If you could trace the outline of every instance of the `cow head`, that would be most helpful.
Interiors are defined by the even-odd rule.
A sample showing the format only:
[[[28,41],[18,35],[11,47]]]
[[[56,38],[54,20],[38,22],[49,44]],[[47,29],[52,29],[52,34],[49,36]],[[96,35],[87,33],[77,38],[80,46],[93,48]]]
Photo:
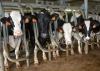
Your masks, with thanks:
[[[21,15],[19,11],[12,11],[10,14],[10,16],[13,22],[14,26],[14,36],[21,36],[22,34],[21,25],[20,21],[21,23]]]
[[[64,33],[65,42],[67,45],[72,44],[72,39],[71,41],[72,35],[72,27],[70,23],[66,23],[63,25],[63,29]]]
[[[84,29],[85,40],[89,40],[90,39],[91,29],[91,24],[90,20],[85,20],[84,23],[85,24]]]
[[[79,29],[80,29],[84,36],[84,39],[85,41],[90,40],[92,30],[93,26],[92,21],[88,19],[89,20],[84,20],[84,21],[80,26],[79,24]]]

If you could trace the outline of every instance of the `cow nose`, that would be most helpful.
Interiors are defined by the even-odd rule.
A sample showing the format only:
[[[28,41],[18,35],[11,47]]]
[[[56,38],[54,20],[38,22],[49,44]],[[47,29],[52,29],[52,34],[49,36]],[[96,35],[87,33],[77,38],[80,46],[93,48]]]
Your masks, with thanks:
[[[85,39],[86,40],[90,40],[90,37],[87,36]]]
[[[67,45],[70,45],[71,43],[71,41],[67,41]]]

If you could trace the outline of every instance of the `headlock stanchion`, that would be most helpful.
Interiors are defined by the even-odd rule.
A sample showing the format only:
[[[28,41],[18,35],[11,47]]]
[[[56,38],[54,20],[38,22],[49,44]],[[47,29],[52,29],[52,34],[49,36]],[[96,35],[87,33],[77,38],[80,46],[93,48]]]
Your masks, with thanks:
[[[46,52],[47,52],[49,57],[48,56],[50,62],[51,60],[51,52],[54,52],[58,49],[51,49],[51,46],[53,48],[55,46],[52,46],[52,42],[54,42],[50,32],[50,31],[49,29],[49,33],[51,44],[46,43],[48,44],[47,45],[48,49],[44,49],[41,45],[38,40],[39,34],[39,32],[37,22],[33,22],[33,27],[35,38],[35,47],[37,47],[41,50],[42,50],[43,54]],[[38,58],[36,57],[37,55],[38,50],[39,49],[35,48],[34,53],[35,51],[34,56],[35,57],[33,58]],[[32,16],[33,14],[33,9],[30,5],[29,7],[31,11]],[[35,59],[33,59],[35,60],[37,59]]]
[[[48,49],[44,49],[39,42],[38,39],[39,34],[38,29],[37,22],[36,22],[32,24],[34,25],[33,26],[35,38],[35,47],[38,47],[41,51],[45,53],[45,52],[49,53],[48,56],[49,54],[49,59],[51,62],[51,52],[57,51],[55,50],[57,49],[51,49],[49,44],[48,46]],[[36,52],[36,53],[34,53],[34,58],[37,58],[37,54],[36,55],[37,52],[38,51],[37,48],[34,52]]]
[[[6,56],[9,61],[16,63],[18,61],[22,61],[28,59],[26,58],[16,59],[10,58],[7,46],[8,41],[7,40],[8,36],[7,38],[7,28],[5,24],[1,24],[3,25],[3,51],[7,52],[6,53]]]
[[[19,62],[19,61],[25,61],[26,60],[27,61],[27,66],[29,66],[29,54],[28,54],[28,47],[27,47],[27,44],[25,39],[26,37],[24,35],[26,34],[24,33],[24,35],[23,35],[24,36],[24,39],[23,39],[24,40],[23,42],[25,46],[25,51],[26,51],[26,57],[20,58],[19,59],[14,59],[14,58],[12,58],[9,56],[9,51],[8,51],[8,48],[7,45],[10,42],[8,41],[9,39],[8,38],[10,37],[8,36],[8,32],[7,32],[8,30],[7,26],[5,24],[2,24],[3,25],[3,52],[5,52],[5,56],[7,58],[7,60],[11,61],[12,62],[16,63],[16,62]],[[25,31],[24,32],[25,32]]]
[[[57,39],[57,30],[56,32],[57,26],[57,21],[55,21],[54,26],[55,30],[53,32],[52,29],[52,21],[50,21],[49,28],[49,34],[51,43],[51,47],[56,51],[53,51],[53,57],[56,58],[56,56],[59,56],[58,48]],[[49,51],[49,55],[50,57],[50,53]]]
[[[26,35],[25,28],[25,24],[23,20],[22,22],[23,26],[22,31],[23,29],[23,36],[22,40],[23,38],[23,43],[25,48],[26,56],[27,60],[26,58],[27,65],[29,68],[29,49],[28,44],[28,40],[26,40]],[[18,7],[22,15],[23,17],[24,15],[24,13],[21,7],[21,5],[18,5]]]

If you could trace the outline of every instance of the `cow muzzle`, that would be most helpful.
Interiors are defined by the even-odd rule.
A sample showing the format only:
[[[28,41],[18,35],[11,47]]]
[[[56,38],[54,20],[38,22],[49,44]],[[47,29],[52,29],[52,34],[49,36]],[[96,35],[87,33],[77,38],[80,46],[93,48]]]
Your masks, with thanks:
[[[88,36],[84,38],[85,41],[89,41],[90,39],[90,37]]]

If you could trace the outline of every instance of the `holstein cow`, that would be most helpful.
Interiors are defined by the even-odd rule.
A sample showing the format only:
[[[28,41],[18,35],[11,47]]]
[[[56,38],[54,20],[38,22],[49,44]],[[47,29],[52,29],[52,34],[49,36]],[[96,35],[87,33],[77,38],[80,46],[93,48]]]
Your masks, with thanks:
[[[89,19],[85,20],[82,16],[83,15],[79,12],[76,12],[75,14],[77,22],[76,26],[73,26],[74,29],[74,31],[79,31],[77,33],[76,32],[73,34],[73,37],[78,40],[78,44],[82,43],[83,41],[85,44],[84,50],[86,55],[88,52],[88,47],[89,43],[88,42],[90,39],[91,32],[89,32],[93,29],[89,27],[94,25],[90,23],[94,21],[89,22],[91,21]],[[82,47],[79,46],[78,49],[79,53],[82,54]],[[71,21],[72,21],[74,20],[72,18]],[[73,24],[73,22],[72,22],[72,26]],[[77,35],[75,35],[76,33]],[[77,30],[75,30],[75,29],[76,29]],[[76,36],[77,36],[77,37],[76,38]]]
[[[40,47],[43,47],[42,51],[43,55],[42,53],[43,60],[47,60],[47,58],[44,50],[45,48],[46,46],[47,48],[47,43],[50,44],[51,43],[49,33],[49,27],[50,19],[50,15],[48,11],[44,9],[42,10],[40,10],[42,11],[37,14],[37,20],[34,16],[32,20],[32,21],[35,27],[34,28],[35,32],[34,30],[35,34],[35,38],[36,37],[35,41],[36,41],[40,40],[39,41],[39,44],[38,43],[38,42],[36,42],[38,45],[40,45],[42,46],[37,46]],[[34,52],[34,64],[38,64],[39,62],[37,57],[37,53],[38,49],[36,45]],[[36,27],[36,25],[37,25],[37,26]],[[42,48],[40,48],[40,49],[41,49]]]
[[[96,42],[95,42],[99,48],[99,44],[100,38],[99,39],[100,35],[99,27],[97,28],[99,29],[95,28],[97,29],[93,29],[92,36],[93,38],[96,37]],[[99,23],[100,22],[99,18],[100,20],[99,15],[100,14],[97,15],[95,14],[94,16],[90,11],[88,17],[88,18],[93,21],[94,19],[94,21]],[[97,26],[100,26],[99,25],[98,23]]]
[[[22,25],[25,25],[25,27],[26,39],[29,43],[30,41],[29,48],[30,52],[32,52],[33,51],[35,46],[34,47],[35,43],[34,32],[32,24],[34,24],[32,22],[32,18],[33,16],[31,14],[27,13],[25,13],[23,17],[23,21]]]
[[[82,45],[81,47],[82,39],[83,35],[80,33],[79,32],[77,26],[83,22],[84,20],[84,19],[81,12],[79,11],[80,12],[75,12],[75,16],[74,18],[74,16],[71,17],[70,22],[71,25],[73,29],[72,33],[72,37],[78,41],[78,51],[81,55],[82,53]],[[76,24],[74,20],[76,19],[75,18],[76,16],[76,18],[77,23]]]
[[[83,20],[85,21],[79,25],[80,28],[78,29],[82,31],[79,32],[82,32],[84,36],[83,37],[84,40],[86,45],[85,50],[85,54],[89,53],[88,52],[88,45],[87,47],[88,43],[89,39],[90,41],[92,34],[91,36],[92,32],[95,33],[99,32],[100,30],[99,26],[100,28],[100,23],[98,21],[91,19],[85,19],[87,20]]]
[[[57,36],[56,37],[58,40],[59,46],[61,44],[60,41],[63,37],[64,38],[66,47],[66,49],[62,49],[62,47],[58,47],[62,50],[68,52],[69,50],[69,48],[71,51],[71,54],[75,54],[74,53],[72,42],[72,27],[70,23],[66,23],[63,18],[64,17],[60,17],[63,16],[59,14],[61,13],[54,13],[52,16],[54,17],[52,19],[55,21],[57,21],[57,23],[54,23],[54,25],[57,24],[57,28],[55,28],[56,32],[57,32]],[[71,50],[70,47],[69,46],[70,44],[71,48]],[[54,20],[55,19],[57,20]],[[63,42],[63,44],[64,44],[64,43]],[[67,52],[67,54],[68,54],[68,53]]]
[[[20,66],[19,61],[23,61],[21,60],[19,60],[19,50],[22,38],[23,33],[21,27],[21,15],[19,11],[12,11],[10,14],[10,18],[9,19],[11,20],[5,19],[6,20],[2,19],[1,18],[1,22],[2,22],[8,27],[7,31],[8,29],[8,39],[9,37],[8,41],[8,45],[9,43],[11,47],[15,49],[16,60],[13,60],[13,62],[16,62],[16,66],[19,67]],[[8,66],[8,60],[7,62],[8,55],[7,57],[8,53],[6,49],[5,48],[3,52],[4,56],[4,60],[5,58],[4,62],[5,66],[9,67]],[[26,57],[29,56],[29,53],[26,47],[25,49],[26,53]]]

